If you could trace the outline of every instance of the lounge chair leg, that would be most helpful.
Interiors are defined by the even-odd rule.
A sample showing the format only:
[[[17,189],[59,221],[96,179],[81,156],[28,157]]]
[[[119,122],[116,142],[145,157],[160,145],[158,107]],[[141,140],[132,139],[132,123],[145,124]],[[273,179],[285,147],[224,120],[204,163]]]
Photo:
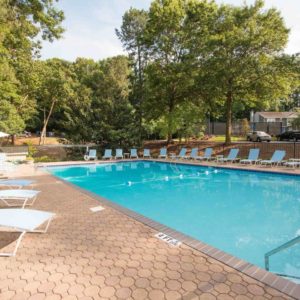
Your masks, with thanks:
[[[9,257],[15,256],[16,254],[22,239],[26,232],[27,231],[23,231],[17,240],[15,247],[13,251],[14,252],[9,253],[8,251],[8,253],[2,252],[4,253],[0,253],[0,256]]]
[[[53,218],[54,217],[50,218],[49,219],[47,222],[45,229],[38,230],[30,231],[30,233],[46,233]]]

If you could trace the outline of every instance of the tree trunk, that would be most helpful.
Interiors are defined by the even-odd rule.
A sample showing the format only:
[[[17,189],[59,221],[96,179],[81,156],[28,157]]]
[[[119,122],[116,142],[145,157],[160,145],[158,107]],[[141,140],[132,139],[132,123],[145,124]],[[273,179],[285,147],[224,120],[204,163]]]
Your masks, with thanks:
[[[139,100],[139,110],[138,115],[139,121],[138,119],[139,125],[139,143],[141,146],[142,138],[142,105],[144,97],[143,82],[143,76],[142,71],[143,73],[142,67],[141,52],[140,45],[138,45],[138,68],[139,86],[139,94],[138,92],[139,97],[138,102]]]
[[[169,109],[168,119],[167,132],[167,144],[171,143],[172,141],[172,131],[173,131],[172,129],[173,125],[172,127],[173,119],[173,104],[170,104]],[[169,102],[172,103],[173,103],[173,101]]]
[[[231,143],[232,125],[232,108],[233,96],[232,91],[228,91],[226,97],[226,137],[225,142],[226,144],[230,144]]]
[[[48,114],[46,119],[44,121],[43,127],[42,131],[40,135],[39,144],[40,145],[45,143],[46,131],[48,123],[53,111],[56,101],[56,99],[54,99],[51,104],[51,106]]]

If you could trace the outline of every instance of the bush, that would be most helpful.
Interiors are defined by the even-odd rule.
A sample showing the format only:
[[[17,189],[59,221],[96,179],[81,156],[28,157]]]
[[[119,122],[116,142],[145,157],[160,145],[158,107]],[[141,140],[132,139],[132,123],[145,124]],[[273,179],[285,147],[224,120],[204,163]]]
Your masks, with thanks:
[[[54,158],[52,158],[48,156],[43,156],[39,157],[35,157],[34,160],[35,164],[37,162],[53,162],[58,161]]]
[[[26,142],[28,143],[24,143],[28,146],[28,157],[31,158],[34,156],[37,151],[37,149],[33,144],[32,142]]]

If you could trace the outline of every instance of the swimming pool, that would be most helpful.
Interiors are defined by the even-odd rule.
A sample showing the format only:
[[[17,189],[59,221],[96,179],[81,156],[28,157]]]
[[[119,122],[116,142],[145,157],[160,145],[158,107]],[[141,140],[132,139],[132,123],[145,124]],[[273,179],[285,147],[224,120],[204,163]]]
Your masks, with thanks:
[[[264,254],[300,234],[300,177],[296,176],[249,171],[164,163],[156,162],[135,161],[86,166],[60,167],[54,167],[48,169],[52,174],[142,215],[222,250],[256,265],[264,268]],[[300,243],[271,257],[270,262],[270,271],[297,276],[300,276]]]

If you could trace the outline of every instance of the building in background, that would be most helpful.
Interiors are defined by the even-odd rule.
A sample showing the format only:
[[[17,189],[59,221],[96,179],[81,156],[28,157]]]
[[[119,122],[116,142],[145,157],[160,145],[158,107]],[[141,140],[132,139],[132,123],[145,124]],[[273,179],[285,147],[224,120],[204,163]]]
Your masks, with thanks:
[[[251,120],[253,123],[267,122],[265,123],[275,122],[282,123],[282,125],[283,127],[287,127],[291,126],[292,121],[296,118],[297,118],[299,114],[296,112],[255,112],[253,116],[253,121]]]

